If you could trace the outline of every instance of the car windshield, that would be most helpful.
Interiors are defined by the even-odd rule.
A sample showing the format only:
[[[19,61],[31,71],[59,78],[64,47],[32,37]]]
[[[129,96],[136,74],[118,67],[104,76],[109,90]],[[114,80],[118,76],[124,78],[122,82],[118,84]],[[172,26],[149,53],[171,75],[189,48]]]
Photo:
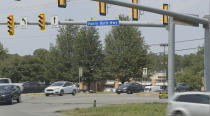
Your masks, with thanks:
[[[62,82],[56,82],[51,85],[52,86],[63,86],[64,83]]]
[[[9,90],[13,87],[10,85],[1,85],[0,87],[0,91]]]
[[[128,87],[131,83],[125,83],[118,88],[121,88]]]

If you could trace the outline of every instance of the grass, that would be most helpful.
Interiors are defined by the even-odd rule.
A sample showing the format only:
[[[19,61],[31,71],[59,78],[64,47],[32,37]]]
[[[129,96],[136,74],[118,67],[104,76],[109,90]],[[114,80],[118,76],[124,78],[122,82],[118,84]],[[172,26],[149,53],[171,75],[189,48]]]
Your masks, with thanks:
[[[68,115],[79,116],[164,116],[165,114],[166,104],[162,103],[141,103],[137,104],[133,104],[115,105],[104,106],[93,108],[95,107],[87,108],[77,108],[73,110],[69,110],[59,111],[60,113]]]

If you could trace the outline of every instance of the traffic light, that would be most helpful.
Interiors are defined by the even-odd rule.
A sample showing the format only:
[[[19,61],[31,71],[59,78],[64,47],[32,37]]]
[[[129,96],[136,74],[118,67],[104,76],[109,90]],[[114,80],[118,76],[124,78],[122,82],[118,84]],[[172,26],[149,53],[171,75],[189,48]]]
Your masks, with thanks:
[[[58,0],[58,7],[62,8],[66,8],[67,7],[67,3],[66,0]]]
[[[106,16],[106,3],[104,2],[99,1],[99,11],[100,15]]]
[[[8,35],[10,36],[14,36],[15,35],[14,30],[14,25],[15,27],[14,22],[14,15],[8,15],[7,20],[8,18]]]
[[[41,31],[45,30],[46,26],[45,18],[45,14],[44,13],[40,13],[38,17],[39,17],[39,26]]]
[[[164,25],[168,25],[168,16],[167,15],[163,15],[163,23]],[[163,8],[164,10],[168,10],[168,4],[163,4]]]
[[[137,21],[139,17],[138,13],[138,9],[132,8],[132,20],[133,20]],[[138,4],[138,0],[132,0],[132,3]]]

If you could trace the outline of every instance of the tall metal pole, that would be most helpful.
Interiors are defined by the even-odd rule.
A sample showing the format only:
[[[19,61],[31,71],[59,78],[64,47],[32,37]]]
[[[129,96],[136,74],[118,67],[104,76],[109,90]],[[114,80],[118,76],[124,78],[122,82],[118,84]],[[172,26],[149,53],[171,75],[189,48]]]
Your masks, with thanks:
[[[209,26],[205,26],[205,35],[204,50],[204,83],[205,91],[209,91],[210,93],[210,60],[209,62],[210,58],[210,33]]]
[[[174,59],[175,55],[175,25],[173,19],[173,17],[169,17],[169,21],[168,36],[168,98],[171,99],[174,94],[174,87],[175,81],[174,82],[175,78],[174,80],[175,64],[174,66],[175,62],[174,64],[175,58]],[[171,3],[170,5],[170,11],[171,9]]]

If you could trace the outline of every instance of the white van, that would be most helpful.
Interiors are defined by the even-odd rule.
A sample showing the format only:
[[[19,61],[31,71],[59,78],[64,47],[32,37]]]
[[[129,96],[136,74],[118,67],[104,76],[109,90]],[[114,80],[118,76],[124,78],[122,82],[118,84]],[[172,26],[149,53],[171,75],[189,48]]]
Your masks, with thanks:
[[[144,92],[160,92],[161,90],[160,86],[146,86],[144,90]]]

